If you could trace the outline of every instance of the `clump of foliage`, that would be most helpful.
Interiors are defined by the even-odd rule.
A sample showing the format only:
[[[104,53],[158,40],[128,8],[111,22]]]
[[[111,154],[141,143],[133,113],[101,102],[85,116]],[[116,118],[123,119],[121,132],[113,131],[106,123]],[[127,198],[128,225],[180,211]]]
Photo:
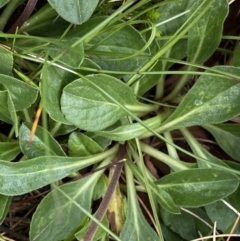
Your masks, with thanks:
[[[240,226],[235,224],[240,206],[239,198],[240,152],[239,142],[240,138],[240,64],[239,59],[240,47],[234,41],[234,51],[226,51],[220,43],[224,39],[240,39],[233,36],[223,36],[223,26],[229,11],[229,3],[225,0],[211,0],[137,1],[131,0],[114,2],[93,0],[49,0],[34,11],[30,18],[17,28],[11,28],[14,22],[10,16],[25,1],[17,0],[0,0],[1,9],[0,86],[0,220],[6,228],[6,220],[12,200],[18,196],[43,194],[31,219],[29,237],[31,241],[112,240],[124,241],[191,240],[201,236],[239,233]],[[216,53],[228,60],[215,62],[210,58]],[[219,155],[213,153],[217,148]]]

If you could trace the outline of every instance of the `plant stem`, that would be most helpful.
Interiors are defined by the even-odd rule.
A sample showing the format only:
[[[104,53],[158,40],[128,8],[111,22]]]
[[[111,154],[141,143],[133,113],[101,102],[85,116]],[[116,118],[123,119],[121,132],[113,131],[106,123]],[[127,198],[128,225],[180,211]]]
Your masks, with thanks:
[[[100,221],[102,220],[106,212],[112,196],[115,190],[117,184],[120,177],[123,166],[123,162],[122,162],[114,164],[116,165],[116,166],[115,170],[110,182],[109,186],[101,203],[96,213],[96,218]],[[85,235],[83,239],[83,241],[92,241],[94,237],[98,227],[98,224],[94,222],[94,223],[91,224]],[[126,146],[120,146],[118,158],[118,160],[123,160],[126,152],[125,147]]]
[[[164,153],[163,153],[148,145],[143,143],[144,142],[140,142],[140,146],[142,150],[142,151],[151,156],[164,163],[169,166],[172,170],[177,171],[185,170],[190,168],[191,166],[192,168],[192,164],[185,163],[182,161],[175,159]]]

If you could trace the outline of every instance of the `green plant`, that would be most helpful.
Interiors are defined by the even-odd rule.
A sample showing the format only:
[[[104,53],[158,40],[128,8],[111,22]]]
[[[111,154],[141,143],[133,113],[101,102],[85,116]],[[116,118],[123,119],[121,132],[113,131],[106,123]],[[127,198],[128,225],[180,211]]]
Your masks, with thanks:
[[[6,134],[0,134],[0,221],[4,222],[13,196],[31,193],[49,184],[48,194],[41,200],[32,218],[30,230],[30,241],[108,240],[112,237],[117,240],[189,240],[199,237],[198,231],[205,236],[216,232],[212,225],[216,220],[218,232],[229,234],[237,216],[223,202],[227,203],[239,210],[239,197],[240,151],[238,143],[240,138],[239,123],[232,122],[240,113],[240,83],[239,44],[232,54],[230,65],[225,64],[208,67],[203,64],[217,51],[224,51],[218,47],[222,39],[240,39],[232,36],[222,36],[223,24],[228,14],[229,6],[227,0],[136,1],[132,0],[116,3],[80,0],[76,1],[50,0],[13,33],[6,33],[5,26],[11,14],[24,1],[2,0],[0,6],[4,6],[1,17],[1,28],[0,105],[0,119],[8,129]],[[200,133],[211,134],[222,153],[228,153],[228,160],[214,156],[192,128],[197,126]],[[152,222],[147,221],[140,207],[137,192],[149,199],[148,212]],[[186,84],[192,81],[192,76],[198,77],[190,87]],[[185,146],[179,147],[179,137]],[[239,224],[234,231],[239,231]],[[109,173],[104,171],[110,167]]]

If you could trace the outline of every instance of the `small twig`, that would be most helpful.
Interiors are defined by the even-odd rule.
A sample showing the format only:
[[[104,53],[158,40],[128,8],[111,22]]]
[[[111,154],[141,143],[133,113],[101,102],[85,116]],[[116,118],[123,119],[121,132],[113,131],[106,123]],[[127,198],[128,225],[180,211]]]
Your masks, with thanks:
[[[8,33],[14,33],[16,31],[17,27],[21,27],[24,23],[30,16],[34,9],[36,5],[38,0],[28,0],[28,1],[22,13],[17,20],[11,27],[8,31]]]
[[[123,166],[123,162],[126,151],[126,149],[124,145],[121,145],[119,149],[118,160],[121,160],[119,164],[119,161],[114,164],[115,165],[115,169],[111,180],[109,184],[108,188],[104,197],[96,213],[96,218],[100,221],[102,220],[106,212],[109,205],[109,203],[114,192],[119,179],[122,171]],[[94,222],[92,222],[83,239],[83,241],[92,241],[98,228],[98,224]]]

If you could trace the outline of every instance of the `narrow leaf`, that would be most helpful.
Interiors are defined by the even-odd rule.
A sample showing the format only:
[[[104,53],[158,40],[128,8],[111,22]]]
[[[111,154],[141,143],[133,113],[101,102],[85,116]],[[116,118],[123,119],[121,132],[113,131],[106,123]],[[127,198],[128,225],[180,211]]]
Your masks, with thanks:
[[[240,161],[240,145],[239,147],[240,139],[240,124],[218,124],[214,125],[204,125],[203,127],[209,131],[213,136],[221,148],[230,156],[234,159],[238,161]]]
[[[13,61],[13,56],[12,52],[1,46],[0,47],[0,64],[1,62],[0,69],[0,73],[3,74],[8,75],[12,75]],[[1,2],[0,0],[0,7],[2,3]]]
[[[0,178],[0,193],[6,195],[12,196],[19,195],[30,192],[34,190],[61,179],[74,172],[88,166],[98,162],[103,159],[116,152],[117,145],[115,147],[103,153],[93,156],[87,158],[71,157],[42,156],[29,160],[15,163],[11,163],[4,161],[0,161],[0,167],[1,171]]]
[[[170,194],[176,204],[180,206],[193,207],[197,207],[205,205],[214,202],[223,198],[234,192],[239,185],[239,181],[237,177],[229,172],[216,169],[212,169],[195,169],[185,170],[170,174],[162,178],[156,182],[156,185]]]
[[[18,154],[20,154],[21,150],[19,144],[19,142],[0,142],[0,160],[11,161],[15,159]]]
[[[128,140],[139,137],[148,131],[144,126],[139,123],[133,123],[135,124],[124,125],[116,128],[116,129],[109,131],[101,131],[96,133],[107,138],[108,138],[112,140],[119,141],[123,141]],[[155,117],[147,119],[146,121],[142,121],[150,128],[155,129],[161,125],[161,116],[155,116]]]
[[[12,197],[1,195],[0,196],[0,224],[2,224],[5,219],[7,214],[9,210],[9,207],[11,203],[12,199]]]
[[[188,48],[187,53],[189,62],[201,64],[207,60],[214,52],[217,48],[221,40],[224,21],[228,13],[229,6],[226,0],[215,0],[199,21],[191,29],[188,34]],[[196,1],[192,7],[189,14],[190,16],[203,1]],[[200,9],[199,12],[203,10]]]

